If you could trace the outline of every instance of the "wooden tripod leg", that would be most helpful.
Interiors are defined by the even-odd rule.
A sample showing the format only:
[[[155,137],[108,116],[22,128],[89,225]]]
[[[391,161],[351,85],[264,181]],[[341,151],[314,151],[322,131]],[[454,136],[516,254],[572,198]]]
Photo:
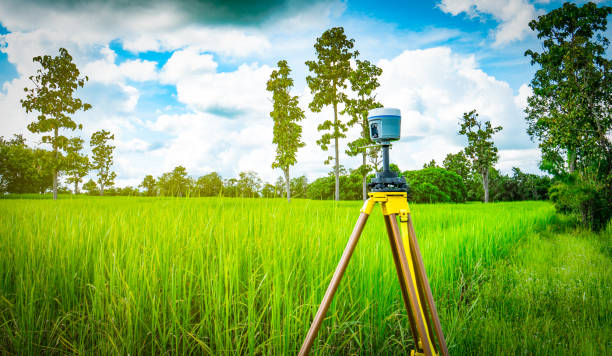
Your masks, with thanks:
[[[438,315],[436,306],[433,297],[422,259],[410,213],[408,213],[407,218],[408,236],[411,253],[413,260],[416,274],[421,283],[422,288],[425,293],[425,301],[431,314],[431,318],[433,319],[433,324],[440,348],[442,356],[449,356],[448,350],[442,330]]]
[[[422,301],[419,301],[418,293],[416,289],[416,285],[410,270],[409,263],[403,244],[397,220],[397,214],[389,214],[389,220],[392,229],[394,242],[399,256],[403,277],[409,293],[410,311],[413,315],[415,319],[418,333],[420,338],[424,354],[427,356],[432,356],[435,354],[431,339],[426,326],[425,325],[424,312],[421,305]],[[418,340],[414,340],[416,344],[418,350]]]
[[[342,278],[365,225],[369,216],[369,214],[362,212],[351,235],[338,265],[331,280],[306,337],[303,343],[299,353],[300,356],[308,355],[318,331],[324,319],[326,313],[332,301],[334,295]]]
[[[390,221],[389,222],[390,217],[388,215],[384,215],[384,219],[388,235],[393,257],[400,286],[403,300],[409,319],[411,332],[416,346],[418,347],[418,340],[419,340],[415,322],[413,314],[411,313],[409,297],[409,293],[406,286],[406,282],[404,278],[402,273],[401,264],[397,250],[396,245],[394,241],[393,232]]]

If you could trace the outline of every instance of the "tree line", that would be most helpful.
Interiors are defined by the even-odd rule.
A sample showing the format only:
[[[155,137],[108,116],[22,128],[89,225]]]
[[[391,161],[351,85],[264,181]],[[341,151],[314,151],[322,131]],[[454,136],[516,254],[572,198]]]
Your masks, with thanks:
[[[549,193],[558,211],[578,214],[585,224],[596,230],[604,228],[612,215],[612,117],[611,113],[612,85],[611,61],[605,56],[610,42],[605,36],[607,18],[612,12],[612,7],[587,3],[581,6],[568,2],[561,7],[539,17],[528,24],[543,44],[538,51],[529,49],[525,53],[538,68],[530,84],[533,91],[525,111],[529,136],[538,144],[543,156],[539,168],[553,176]],[[58,191],[58,176],[64,174],[75,191],[90,170],[97,170],[97,183],[92,180],[84,184],[102,194],[112,189],[116,174],[111,171],[113,148],[109,143],[115,136],[104,130],[92,134],[92,160],[81,153],[84,142],[79,137],[67,138],[61,131],[83,129],[69,117],[81,110],[91,110],[91,105],[73,96],[76,90],[83,87],[88,78],[82,77],[67,50],[60,48],[58,57],[40,56],[32,58],[42,66],[30,79],[34,87],[24,89],[27,97],[20,102],[27,113],[38,112],[38,117],[27,126],[31,132],[42,134],[42,143],[50,145],[51,151],[29,148],[21,136],[0,140],[0,190],[6,192],[45,191],[51,185],[55,199]],[[379,168],[380,152],[370,139],[367,124],[367,111],[380,106],[375,93],[382,70],[367,60],[360,59],[354,40],[347,37],[342,27],[334,27],[324,32],[314,43],[316,58],[305,62],[310,73],[305,80],[314,98],[307,106],[313,112],[320,112],[326,107],[333,109],[333,115],[318,125],[321,136],[316,142],[325,153],[333,146],[333,155],[326,156],[324,164],[333,164],[333,198],[354,197],[354,177],[360,177],[361,198],[366,199],[366,178]],[[467,146],[459,153],[448,155],[440,168],[433,162],[422,170],[402,172],[412,184],[412,199],[433,201],[500,200],[530,196],[536,200],[547,194],[539,188],[546,186],[548,178],[526,175],[516,168],[510,176],[504,176],[493,168],[499,157],[492,136],[503,128],[492,126],[489,121],[479,122],[477,111],[463,113],[458,133],[467,137]],[[284,183],[284,196],[315,196],[326,200],[330,177],[318,178],[303,190],[291,188],[296,180],[291,178],[289,168],[297,163],[296,153],[304,144],[301,139],[302,128],[299,124],[305,117],[297,96],[291,95],[293,84],[290,68],[286,60],[280,60],[265,87],[272,95],[273,143],[277,152],[271,167],[283,170],[284,178],[273,184],[261,182],[253,172],[242,172],[238,178],[223,180],[220,189],[230,196],[279,195],[279,183]],[[180,176],[188,180],[186,172],[175,170],[155,179],[157,195],[183,195],[182,186],[197,187],[197,183],[173,185]],[[354,170],[345,171],[339,161],[340,141],[354,124],[361,128],[359,136],[347,144],[345,151],[350,156],[361,156],[362,164]],[[460,176],[463,189],[452,173]]]

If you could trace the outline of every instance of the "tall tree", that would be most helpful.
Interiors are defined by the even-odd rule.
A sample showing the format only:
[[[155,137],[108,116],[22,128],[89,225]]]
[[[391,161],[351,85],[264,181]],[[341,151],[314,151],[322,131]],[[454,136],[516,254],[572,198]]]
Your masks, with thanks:
[[[492,127],[490,121],[482,122],[478,121],[478,115],[475,109],[468,113],[464,113],[463,117],[460,123],[461,127],[459,133],[466,136],[468,140],[468,145],[465,149],[466,156],[470,157],[472,168],[481,175],[484,193],[484,201],[486,204],[489,200],[489,171],[499,158],[498,154],[498,150],[492,139],[492,135],[502,130],[502,126]]]
[[[90,145],[92,146],[93,160],[92,168],[97,170],[98,179],[98,183],[100,187],[100,195],[104,195],[104,188],[112,186],[116,177],[116,173],[110,170],[113,163],[113,153],[115,146],[110,145],[107,141],[114,140],[114,135],[104,129],[93,133],[91,137]]]
[[[340,175],[339,150],[339,139],[346,137],[345,133],[348,129],[347,124],[341,121],[338,116],[338,105],[346,101],[347,97],[345,92],[351,71],[350,60],[357,57],[358,52],[353,50],[355,40],[347,38],[342,27],[334,27],[324,32],[316,41],[315,46],[317,61],[306,61],[309,71],[314,73],[314,76],[307,76],[306,81],[314,97],[308,107],[314,112],[320,112],[324,106],[332,105],[334,114],[333,120],[326,120],[318,126],[318,130],[325,132],[316,143],[326,152],[332,140],[334,141],[335,155],[327,158],[324,163],[329,164],[334,158],[335,194],[335,201],[340,199],[339,179]]]
[[[362,176],[362,190],[363,200],[367,200],[367,175],[371,171],[371,167],[367,165],[368,149],[366,146],[373,145],[369,133],[369,127],[367,119],[369,110],[383,106],[375,100],[374,89],[379,87],[378,77],[382,74],[382,69],[367,61],[356,60],[356,69],[350,73],[349,78],[351,85],[351,89],[356,93],[356,98],[347,99],[346,104],[345,112],[351,116],[348,126],[359,124],[361,129],[360,136],[355,140],[348,144],[349,149],[345,152],[350,156],[362,155],[362,164],[358,169]],[[380,150],[379,146],[368,148],[371,150]]]
[[[456,173],[461,176],[464,182],[467,181],[471,171],[471,165],[468,159],[464,153],[464,151],[460,151],[456,154],[448,153],[443,162],[443,167],[448,170]]]
[[[78,137],[74,137],[69,140],[65,150],[66,150],[65,165],[66,172],[68,176],[65,182],[74,184],[74,194],[79,194],[79,185],[87,175],[90,169],[90,163],[88,157],[80,152],[83,148],[84,140]]]
[[[291,198],[290,175],[289,168],[297,162],[296,157],[297,150],[305,145],[301,140],[302,127],[297,122],[301,121],[305,116],[303,111],[298,105],[298,96],[291,96],[290,91],[293,86],[293,80],[290,76],[291,70],[284,59],[277,63],[278,69],[273,71],[267,84],[267,90],[272,92],[273,110],[270,115],[274,121],[273,134],[273,142],[276,146],[276,155],[275,160],[272,164],[272,168],[279,168],[283,171],[285,178],[286,193],[288,202]]]
[[[57,199],[58,174],[60,157],[60,150],[65,149],[68,143],[68,138],[60,134],[59,129],[68,129],[73,130],[82,128],[81,124],[76,124],[69,115],[75,114],[79,110],[87,110],[91,108],[90,104],[85,103],[80,99],[74,97],[74,93],[79,87],[83,87],[88,77],[79,77],[80,73],[76,65],[72,62],[72,58],[66,49],[60,47],[59,56],[53,57],[48,55],[34,57],[32,61],[40,63],[43,69],[38,69],[36,74],[28,78],[35,84],[32,89],[24,88],[26,99],[21,99],[21,104],[28,114],[33,111],[40,112],[36,120],[28,125],[28,129],[34,133],[51,133],[47,135],[43,135],[42,142],[51,144],[54,155],[53,178],[53,198]]]
[[[155,196],[156,194],[156,182],[155,178],[151,175],[146,175],[143,179],[143,180],[138,187],[142,187],[145,191],[145,195],[148,196]]]
[[[594,3],[587,3],[580,7],[568,2],[561,7],[541,16],[529,23],[530,28],[537,33],[538,38],[542,40],[542,53],[526,50],[525,55],[531,57],[531,64],[540,66],[530,84],[534,94],[528,98],[528,105],[526,109],[529,135],[538,141],[542,152],[542,169],[554,174],[573,173],[577,168],[586,179],[604,180],[612,174],[612,146],[610,140],[612,125],[611,105],[612,101],[612,70],[611,61],[605,56],[609,41],[603,34],[607,28],[607,18],[612,12],[612,7],[604,6],[598,8]]]

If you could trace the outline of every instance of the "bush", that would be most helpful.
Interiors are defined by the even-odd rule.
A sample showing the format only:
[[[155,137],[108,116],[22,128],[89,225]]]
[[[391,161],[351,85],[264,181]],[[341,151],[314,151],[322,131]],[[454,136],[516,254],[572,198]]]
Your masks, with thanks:
[[[467,194],[466,188],[461,177],[454,172],[438,167],[429,167],[415,171],[407,171],[403,174],[406,178],[410,186],[412,201],[421,202],[465,202]]]
[[[442,191],[436,186],[430,183],[425,182],[410,187],[410,201],[421,203],[451,202],[451,199],[448,194]]]
[[[592,183],[582,181],[574,177],[565,182],[556,182],[549,190],[549,195],[556,208],[557,212],[567,214],[577,214],[585,226],[594,231],[605,229],[607,224],[611,217],[612,212],[610,187],[606,186],[602,187],[598,187]]]

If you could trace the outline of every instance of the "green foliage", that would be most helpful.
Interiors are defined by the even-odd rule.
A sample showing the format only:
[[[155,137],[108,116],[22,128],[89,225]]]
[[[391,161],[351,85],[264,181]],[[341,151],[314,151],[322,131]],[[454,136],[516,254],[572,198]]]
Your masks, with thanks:
[[[261,194],[263,198],[277,198],[283,195],[278,193],[275,186],[269,183],[265,183],[261,191]]]
[[[13,139],[7,140],[0,136],[0,193],[43,193],[48,189],[52,187],[53,177],[54,157],[52,153],[48,151],[40,149],[34,149],[27,146],[22,135],[15,135]]]
[[[99,193],[99,189],[96,183],[91,179],[83,185],[83,189],[87,191],[88,193],[88,195],[98,195]]]
[[[492,135],[502,130],[502,126],[492,127],[490,121],[482,122],[478,121],[478,115],[475,109],[468,113],[464,113],[460,123],[461,128],[459,134],[467,136],[468,141],[468,145],[465,149],[465,155],[471,159],[471,166],[473,170],[481,175],[482,179],[484,194],[484,202],[489,202],[489,169],[498,161],[498,150],[492,139]]]
[[[458,203],[465,202],[467,193],[466,188],[461,177],[454,172],[435,166],[435,161],[433,166],[415,171],[407,171],[402,174],[407,179],[410,189],[410,200],[415,202],[426,203],[453,202]]]
[[[612,147],[609,134],[612,128],[612,114],[610,110],[612,99],[612,63],[605,54],[610,41],[603,35],[607,28],[607,18],[612,12],[612,7],[605,6],[599,7],[590,2],[580,7],[566,2],[562,7],[542,16],[530,23],[530,28],[537,32],[538,38],[543,40],[541,53],[528,50],[524,54],[531,57],[531,63],[540,66],[531,82],[534,95],[528,98],[527,116],[528,132],[532,138],[536,139],[542,152],[541,168],[555,175],[560,181],[551,190],[551,197],[559,211],[577,213],[585,225],[594,230],[602,229],[610,218],[610,203],[612,195]]]
[[[356,94],[356,98],[347,98],[345,109],[342,113],[348,113],[352,119],[348,122],[348,126],[359,125],[361,129],[359,137],[353,141],[348,143],[348,150],[345,152],[350,156],[362,155],[362,165],[357,170],[362,174],[362,199],[367,199],[367,183],[366,178],[372,167],[367,164],[367,158],[373,159],[377,158],[381,150],[380,146],[365,148],[374,144],[369,135],[369,127],[367,119],[369,110],[383,106],[375,99],[374,90],[379,87],[378,77],[382,74],[382,70],[368,61],[356,60],[356,69],[350,73],[349,78],[352,91]]]
[[[60,159],[59,150],[65,149],[68,145],[68,138],[59,134],[59,129],[81,129],[82,125],[77,125],[69,115],[74,114],[80,110],[86,111],[91,108],[91,104],[83,103],[80,99],[73,96],[78,87],[83,87],[88,77],[79,77],[80,73],[76,65],[72,62],[72,58],[66,49],[60,47],[59,56],[53,57],[48,55],[34,57],[33,61],[39,63],[43,69],[38,69],[35,75],[29,77],[35,86],[31,89],[25,88],[26,98],[20,101],[27,114],[34,111],[40,112],[36,120],[28,125],[28,129],[34,133],[52,133],[52,135],[42,135],[42,142],[51,144],[54,155],[53,177],[54,199],[57,199],[57,172],[60,167]]]
[[[117,190],[116,195],[121,196],[139,196],[140,194],[140,192],[136,188],[129,186],[125,186],[127,187],[119,188]]]
[[[348,97],[346,93],[347,85],[351,72],[350,60],[357,57],[358,51],[353,51],[354,39],[347,39],[343,27],[334,27],[324,32],[316,41],[314,46],[318,60],[305,62],[313,76],[307,76],[306,81],[313,95],[313,99],[308,107],[314,112],[320,112],[324,106],[332,105],[334,113],[334,120],[326,120],[318,126],[318,130],[325,132],[316,143],[326,152],[334,139],[335,157],[329,156],[325,161],[326,165],[330,163],[333,158],[335,162],[334,168],[335,182],[335,199],[340,200],[339,181],[340,171],[338,139],[346,137],[345,133],[348,129],[347,123],[341,121],[338,117],[338,104],[346,102]]]
[[[425,163],[423,166],[424,170],[426,168],[433,168],[438,167],[438,166],[434,159],[432,159],[429,163]]]
[[[156,196],[157,194],[157,183],[155,179],[152,175],[146,175],[143,180],[139,186],[145,190],[144,193],[145,196]]]
[[[107,141],[114,140],[114,135],[105,130],[99,130],[101,131],[94,132],[91,137],[90,144],[92,146],[93,160],[91,168],[97,171],[98,179],[98,183],[100,187],[100,195],[103,195],[105,187],[109,187],[114,185],[114,180],[116,177],[116,173],[110,170],[113,163],[113,153],[115,146],[111,146]]]
[[[238,180],[236,186],[240,197],[248,197],[250,198],[259,197],[259,192],[262,186],[262,181],[256,172],[252,171],[248,171],[246,172],[240,172]]]
[[[593,231],[599,231],[605,229],[612,216],[612,202],[606,198],[611,196],[611,192],[606,190],[595,184],[581,180],[576,175],[572,175],[567,181],[560,181],[551,186],[549,193],[557,211],[566,214],[575,214],[579,216],[583,224]]]
[[[513,167],[513,176],[507,176],[502,174],[492,167],[489,176],[491,181],[490,186],[492,201],[506,201],[529,200],[544,200],[548,198],[548,190],[551,185],[551,179],[546,176],[538,176],[534,174],[529,174],[521,172],[519,168]]]
[[[267,90],[272,92],[273,110],[270,114],[274,121],[273,136],[273,142],[276,146],[276,156],[271,168],[279,168],[284,171],[286,185],[287,199],[290,202],[291,195],[289,167],[296,163],[296,156],[297,150],[305,145],[301,140],[302,127],[297,122],[303,120],[305,116],[303,111],[299,106],[298,96],[290,96],[290,91],[293,86],[293,80],[290,76],[291,70],[286,61],[282,60],[277,63],[279,69],[273,71],[267,84]]]
[[[607,18],[612,12],[612,7],[604,6],[598,7],[593,3],[587,3],[580,7],[569,2],[529,23],[530,27],[542,41],[542,52],[527,50],[525,55],[530,57],[532,65],[540,65],[530,84],[534,94],[528,98],[528,106],[526,110],[529,135],[539,142],[543,159],[541,168],[556,176],[572,172],[577,169],[589,179],[600,181],[607,178],[612,173],[612,146],[610,142],[609,133],[612,127],[612,114],[610,110],[612,99],[612,62],[605,56],[609,41],[603,35],[607,28]]]
[[[470,175],[472,170],[470,161],[469,160],[463,151],[459,151],[459,152],[455,154],[449,153],[443,161],[443,168],[456,173],[461,176],[464,181],[467,180]]]
[[[291,195],[295,198],[306,198],[307,193],[308,183],[306,176],[302,175],[302,176],[291,179],[290,186],[291,191]]]
[[[260,196],[260,192],[264,183],[255,171],[248,171],[246,172],[240,172],[238,179],[232,178],[225,180],[223,187],[223,196],[230,197],[235,197],[256,198]]]
[[[200,177],[196,182],[196,187],[199,196],[219,196],[223,188],[223,181],[221,176],[216,172],[212,172],[208,174]]]
[[[189,195],[191,188],[191,179],[189,178],[185,167],[181,166],[176,166],[171,172],[167,172],[161,175],[157,180],[157,188],[162,196],[167,196],[184,197]]]
[[[84,140],[78,137],[70,139],[65,149],[66,151],[66,156],[64,160],[64,166],[67,177],[66,182],[74,184],[74,194],[79,194],[79,190],[78,187],[90,170],[90,165],[89,158],[79,152],[83,149]]]

